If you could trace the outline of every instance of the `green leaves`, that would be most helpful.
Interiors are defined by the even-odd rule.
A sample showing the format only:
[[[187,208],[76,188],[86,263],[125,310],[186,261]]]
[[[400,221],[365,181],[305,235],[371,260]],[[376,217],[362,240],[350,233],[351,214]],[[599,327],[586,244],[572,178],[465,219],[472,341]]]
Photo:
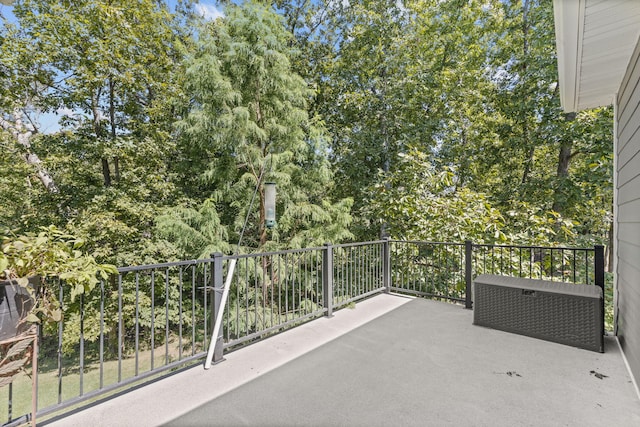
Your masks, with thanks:
[[[203,162],[188,163],[188,174],[199,173],[199,183],[213,190],[215,202],[207,200],[197,209],[181,209],[177,215],[163,215],[158,218],[159,228],[166,238],[170,237],[182,248],[193,246],[187,251],[194,257],[210,246],[218,246],[225,225],[229,225],[229,240],[233,241],[244,225],[244,220],[248,215],[249,221],[243,245],[250,247],[263,247],[270,238],[286,244],[304,244],[312,233],[305,233],[312,229],[321,230],[332,216],[328,211],[331,204],[326,194],[333,184],[327,158],[325,134],[320,124],[308,116],[308,106],[312,93],[307,84],[291,67],[292,35],[285,30],[282,19],[267,6],[258,2],[247,2],[242,5],[228,5],[224,19],[209,23],[201,29],[198,49],[187,65],[186,90],[194,101],[188,116],[177,125],[184,138],[183,151],[198,151],[197,157]],[[264,225],[264,198],[262,183],[272,180],[278,184],[278,227],[270,237]],[[249,211],[250,200],[258,187],[255,210]],[[216,215],[207,219],[204,210],[209,206]],[[205,191],[196,196],[202,200],[210,196]],[[219,225],[216,235],[206,231]],[[339,228],[343,231],[345,222],[341,220]],[[176,230],[183,230],[182,237]]]
[[[53,226],[41,227],[39,234],[27,234],[15,237],[2,236],[1,243],[4,263],[6,266],[0,274],[0,278],[9,279],[27,290],[36,301],[36,305],[28,317],[29,321],[36,321],[41,314],[47,321],[59,321],[62,317],[60,305],[56,298],[58,281],[70,288],[71,303],[81,295],[92,290],[100,278],[107,279],[110,274],[118,274],[115,266],[97,263],[95,258],[76,249],[82,246],[83,241]],[[30,286],[30,278],[40,278]]]
[[[382,175],[380,181],[371,188],[369,203],[371,216],[379,218],[393,238],[460,242],[468,239],[480,243],[505,241],[503,230],[504,220],[499,211],[492,207],[484,194],[477,193],[466,187],[456,187],[456,176],[449,170],[444,170],[438,173],[429,162],[427,154],[415,149],[401,156],[401,165],[396,171]]]

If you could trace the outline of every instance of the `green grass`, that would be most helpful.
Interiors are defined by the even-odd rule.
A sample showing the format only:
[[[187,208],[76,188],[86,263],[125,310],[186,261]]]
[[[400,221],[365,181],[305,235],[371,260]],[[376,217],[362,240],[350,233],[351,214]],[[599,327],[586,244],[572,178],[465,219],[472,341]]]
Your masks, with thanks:
[[[31,412],[32,379],[27,373],[22,373],[13,381],[13,401],[12,418],[16,418]],[[38,408],[42,409],[58,403],[59,382],[56,369],[51,369],[38,374]],[[80,378],[79,369],[75,369],[63,375],[62,382],[62,401],[78,397],[80,388]],[[100,381],[100,366],[98,362],[85,366],[83,377],[83,393],[86,394],[99,389]],[[103,362],[103,386],[107,387],[118,382],[118,375],[119,365],[117,359]],[[121,377],[123,381],[135,377],[135,356],[132,355],[122,360],[121,369]],[[9,386],[0,388],[0,425],[8,421],[8,406]],[[138,352],[138,374],[147,373],[151,368],[151,350]],[[165,364],[165,348],[164,344],[154,349],[154,367],[158,368]],[[169,349],[169,363],[178,360],[179,350],[175,340],[170,342]],[[191,356],[191,348],[187,351],[183,350],[183,357]],[[42,366],[47,365],[46,361],[41,361]],[[140,381],[149,381],[148,377]],[[105,397],[102,394],[99,398]],[[31,370],[27,369],[30,374]]]

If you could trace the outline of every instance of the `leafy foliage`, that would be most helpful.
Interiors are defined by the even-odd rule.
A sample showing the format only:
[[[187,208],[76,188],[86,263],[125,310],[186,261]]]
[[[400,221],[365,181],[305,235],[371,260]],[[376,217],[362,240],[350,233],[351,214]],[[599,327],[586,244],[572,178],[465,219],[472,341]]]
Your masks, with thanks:
[[[97,283],[99,279],[105,280],[112,274],[116,274],[117,270],[114,266],[106,264],[98,264],[93,257],[82,252],[83,241],[65,233],[54,226],[42,229],[38,234],[31,234],[12,237],[2,236],[1,240],[0,267],[0,279],[14,281],[29,292],[36,302],[27,320],[32,322],[39,321],[37,315],[41,313],[46,321],[59,321],[63,318],[59,302],[56,296],[57,280],[61,280],[70,290],[69,294],[72,301],[79,296],[92,290]],[[38,276],[42,285],[42,289],[35,289],[29,286],[28,277]],[[39,297],[35,296],[39,290]]]
[[[326,195],[334,183],[327,159],[326,139],[320,121],[308,117],[307,106],[311,93],[305,81],[291,69],[289,42],[292,36],[287,33],[279,16],[259,2],[248,2],[242,6],[229,5],[225,19],[208,23],[202,30],[199,46],[187,67],[186,92],[192,97],[192,107],[186,119],[177,124],[188,147],[197,147],[204,161],[196,165],[202,181],[212,190],[222,223],[231,224],[236,236],[241,230],[248,215],[250,227],[245,236],[247,247],[264,247],[268,239],[264,221],[264,195],[262,184],[267,181],[276,181],[278,188],[280,221],[272,239],[296,247],[333,239],[343,239],[351,236],[346,227],[350,222],[349,210],[352,203],[347,199],[333,203]],[[257,211],[248,211],[251,199],[257,187]],[[201,209],[212,209],[212,202],[205,202]]]
[[[193,2],[81,0],[16,0],[12,10],[17,22],[4,21],[0,29],[0,194],[0,223],[27,237],[46,233],[70,247],[61,252],[71,264],[90,255],[99,263],[131,265],[207,257],[213,252],[231,252],[244,229],[243,253],[379,238],[380,232],[407,239],[582,246],[610,242],[612,218],[612,108],[601,108],[566,117],[559,105],[551,3],[539,1],[469,0],[225,1],[224,16],[209,22],[196,16]],[[134,314],[138,303],[139,325],[145,338],[164,339],[153,327],[179,321],[174,299],[180,281],[168,274],[139,281],[125,274],[119,284],[110,279],[100,291],[115,297],[121,285],[124,312]],[[88,275],[62,301],[68,314],[63,351],[72,352],[79,333],[80,305],[85,309],[84,336],[88,344],[98,338],[99,299],[80,292],[94,286]],[[277,227],[265,229],[263,182],[274,180],[278,185]],[[270,295],[247,284],[238,293],[254,303]],[[111,350],[118,349],[117,326],[107,323],[104,332]],[[45,133],[41,122],[45,113],[57,114],[59,126]],[[119,307],[112,297],[104,307],[104,317],[114,317]],[[42,185],[44,171],[55,182],[55,192]],[[75,261],[74,239],[84,242],[82,255]],[[310,308],[319,301],[312,296],[299,304]],[[458,277],[450,279],[452,296],[458,292]],[[276,325],[282,313],[275,311],[266,316]],[[249,314],[248,325],[268,321]],[[445,271],[433,271],[433,276],[447,281]],[[201,314],[204,309],[195,302],[191,310]],[[136,301],[136,291],[149,296]],[[125,335],[136,327],[128,322]]]

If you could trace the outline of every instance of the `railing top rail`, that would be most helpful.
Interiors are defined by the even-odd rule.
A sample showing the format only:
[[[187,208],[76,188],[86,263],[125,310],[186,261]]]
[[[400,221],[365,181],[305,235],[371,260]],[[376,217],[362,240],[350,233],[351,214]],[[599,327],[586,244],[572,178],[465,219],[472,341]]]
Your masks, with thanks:
[[[375,241],[360,242],[348,243],[343,244],[331,245],[335,248],[342,248],[353,247],[362,246],[375,245],[382,244],[386,242],[386,240],[377,240]]]
[[[135,266],[119,267],[118,270],[119,274],[130,272],[157,269],[169,268],[173,267],[195,265],[200,264],[209,263],[213,261],[213,259],[190,259],[192,260],[187,260],[155,264],[143,265]]]
[[[507,245],[485,244],[478,244],[474,243],[471,245],[475,248],[503,248],[526,249],[556,250],[585,251],[592,251],[596,250],[593,247],[589,248],[572,247],[552,246],[544,246],[522,245]]]
[[[121,274],[131,272],[160,269],[203,264],[214,262],[212,258],[206,258],[204,259],[195,259],[155,264],[133,266],[119,267],[117,271]],[[491,248],[545,250],[591,251],[596,250],[593,248],[588,248],[552,246],[514,245],[480,244],[472,243],[473,248]],[[249,258],[253,258],[263,256],[271,256],[309,252],[325,250],[325,247],[312,247],[306,248],[248,254],[232,255],[225,255],[221,258],[225,260]],[[389,242],[396,243],[434,245],[465,246],[465,243],[455,242],[442,242],[411,240],[389,240]],[[374,240],[376,241],[359,242],[331,245],[335,248],[343,248],[383,244],[387,240]]]
[[[294,249],[278,251],[264,252],[248,254],[229,255],[225,255],[221,258],[224,260],[240,259],[247,258],[254,258],[264,256],[269,256],[280,255],[301,253],[308,252],[320,251],[324,249],[323,247],[312,247],[310,248]]]
[[[409,240],[390,240],[390,242],[395,243],[421,244],[442,245],[461,246],[465,246],[465,243],[455,242],[443,242],[431,241]]]

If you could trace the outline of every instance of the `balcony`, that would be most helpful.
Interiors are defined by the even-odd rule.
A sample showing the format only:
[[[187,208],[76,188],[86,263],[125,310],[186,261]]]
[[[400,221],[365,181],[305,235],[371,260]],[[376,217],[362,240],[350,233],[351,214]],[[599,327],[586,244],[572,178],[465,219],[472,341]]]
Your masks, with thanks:
[[[230,257],[217,255],[209,259],[120,269],[120,274],[72,307],[56,336],[45,336],[39,362],[37,419],[56,425],[336,425],[532,425],[640,425],[640,403],[615,337],[607,336],[602,354],[472,325],[471,297],[470,282],[478,274],[489,273],[604,286],[600,249],[549,248],[418,242],[381,241],[239,256],[215,357],[220,362],[207,371],[200,366],[208,345]],[[5,397],[15,409],[32,391],[17,379]],[[459,304],[422,299],[422,295]],[[15,421],[26,420],[15,416],[17,409],[8,416]],[[107,399],[108,393],[120,395]]]
[[[198,366],[60,420],[55,426],[160,425],[176,426],[287,425],[463,425],[509,426],[526,425],[608,425],[625,426],[640,425],[640,405],[614,337],[606,337],[606,352],[602,354],[471,325],[472,312],[451,304],[393,295],[380,295],[358,303],[354,309],[341,310],[332,318],[322,318],[227,355],[226,360],[207,371]]]

